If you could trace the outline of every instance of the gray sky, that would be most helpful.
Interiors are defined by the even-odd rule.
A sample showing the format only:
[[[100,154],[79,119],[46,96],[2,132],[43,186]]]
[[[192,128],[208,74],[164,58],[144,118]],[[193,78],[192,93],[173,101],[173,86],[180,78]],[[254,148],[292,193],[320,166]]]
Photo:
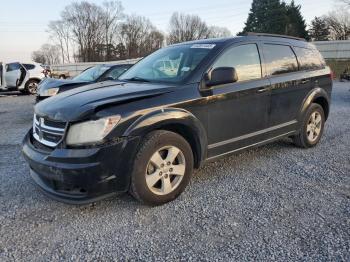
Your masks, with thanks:
[[[64,7],[74,0],[58,0],[54,1],[46,0],[6,0],[0,2],[0,61],[8,62],[11,61],[30,61],[31,52],[40,48],[40,46],[48,41],[48,33],[46,33],[47,26],[49,21],[59,19],[60,13]],[[225,26],[234,34],[240,31],[243,27],[248,15],[251,4],[251,0],[178,0],[174,1],[154,0],[121,0],[127,14],[132,13],[148,17],[160,30],[166,32],[168,25],[169,18],[174,11],[178,11],[198,15],[210,25]],[[334,0],[295,0],[296,4],[301,4],[302,8],[302,13],[308,23],[316,16],[325,14],[336,7]],[[103,2],[103,0],[90,1],[98,4]]]

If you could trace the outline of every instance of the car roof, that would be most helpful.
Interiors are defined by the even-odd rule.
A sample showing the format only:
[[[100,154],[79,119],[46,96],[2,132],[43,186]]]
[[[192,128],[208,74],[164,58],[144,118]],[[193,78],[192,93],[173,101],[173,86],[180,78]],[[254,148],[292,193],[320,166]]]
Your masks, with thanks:
[[[179,43],[171,46],[194,44],[228,44],[237,42],[256,41],[261,41],[276,42],[285,43],[290,45],[303,47],[315,49],[314,45],[309,43],[305,41],[305,39],[282,35],[266,34],[261,34],[249,33],[249,34],[242,36],[238,36],[223,38],[213,38],[197,40]]]

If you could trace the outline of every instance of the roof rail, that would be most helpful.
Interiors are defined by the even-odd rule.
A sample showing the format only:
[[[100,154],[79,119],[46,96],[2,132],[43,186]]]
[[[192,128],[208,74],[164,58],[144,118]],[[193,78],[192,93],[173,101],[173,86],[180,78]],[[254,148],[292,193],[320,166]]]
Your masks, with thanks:
[[[303,38],[295,37],[294,36],[282,35],[276,34],[262,33],[248,32],[247,31],[246,36],[259,36],[274,37],[278,37],[292,39],[296,40],[307,41]]]

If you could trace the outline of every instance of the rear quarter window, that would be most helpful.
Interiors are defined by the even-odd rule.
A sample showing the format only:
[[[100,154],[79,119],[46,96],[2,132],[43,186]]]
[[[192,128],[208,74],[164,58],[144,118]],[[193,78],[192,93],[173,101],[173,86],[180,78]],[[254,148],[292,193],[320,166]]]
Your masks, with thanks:
[[[298,71],[298,63],[295,55],[293,51],[290,46],[285,45],[273,44],[264,44],[264,53],[265,61],[269,75],[278,75]]]
[[[310,70],[323,69],[325,66],[325,62],[322,56],[317,50],[305,48],[298,47],[294,47],[294,49],[298,58],[301,70]]]
[[[35,68],[35,65],[31,64],[24,64],[22,65],[26,68],[24,69],[31,70]]]

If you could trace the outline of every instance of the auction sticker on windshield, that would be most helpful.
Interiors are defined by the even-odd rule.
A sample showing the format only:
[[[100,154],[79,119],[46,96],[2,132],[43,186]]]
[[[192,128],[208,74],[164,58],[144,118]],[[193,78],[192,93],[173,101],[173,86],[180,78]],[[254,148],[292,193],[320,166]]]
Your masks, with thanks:
[[[217,45],[213,44],[195,44],[190,47],[192,48],[201,48],[208,49],[212,49]]]

